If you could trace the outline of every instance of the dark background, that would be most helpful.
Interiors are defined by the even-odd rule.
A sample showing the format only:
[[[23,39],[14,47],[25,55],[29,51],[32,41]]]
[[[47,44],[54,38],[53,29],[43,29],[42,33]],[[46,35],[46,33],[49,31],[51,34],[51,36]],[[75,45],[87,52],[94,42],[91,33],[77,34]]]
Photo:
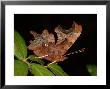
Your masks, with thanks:
[[[33,39],[33,36],[28,32],[31,30],[33,30],[39,33],[42,33],[43,30],[46,29],[50,32],[54,33],[54,28],[58,26],[59,25],[61,25],[63,28],[68,29],[72,26],[73,21],[74,21],[79,24],[82,25],[83,30],[82,33],[78,39],[74,44],[68,51],[67,53],[73,52],[82,48],[86,48],[85,52],[84,53],[80,53],[68,56],[68,60],[67,58],[65,61],[57,63],[64,69],[64,71],[68,74],[74,76],[86,76],[90,75],[87,70],[86,65],[89,64],[93,64],[97,65],[97,15],[95,14],[15,14],[14,17],[14,29],[18,31],[22,36],[25,40],[28,47],[29,43],[29,41]]]

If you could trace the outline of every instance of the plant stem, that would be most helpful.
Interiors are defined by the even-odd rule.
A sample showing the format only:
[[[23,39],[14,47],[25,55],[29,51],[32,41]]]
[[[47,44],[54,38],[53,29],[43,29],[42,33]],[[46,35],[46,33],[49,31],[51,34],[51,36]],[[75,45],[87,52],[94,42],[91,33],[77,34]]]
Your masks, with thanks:
[[[28,67],[31,72],[31,64],[26,60],[29,58],[26,58],[22,61],[25,62],[28,66]]]

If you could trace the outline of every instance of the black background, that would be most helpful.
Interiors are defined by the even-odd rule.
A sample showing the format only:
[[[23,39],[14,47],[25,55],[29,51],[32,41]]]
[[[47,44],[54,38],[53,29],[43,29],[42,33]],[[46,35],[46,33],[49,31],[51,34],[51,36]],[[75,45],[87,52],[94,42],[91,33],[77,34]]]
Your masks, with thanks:
[[[89,64],[96,64],[97,66],[97,15],[95,14],[15,14],[14,17],[14,29],[18,31],[22,36],[25,39],[27,47],[29,45],[29,41],[33,39],[32,35],[28,32],[31,30],[33,30],[39,33],[42,33],[43,30],[46,29],[50,32],[54,33],[54,28],[60,25],[64,28],[66,29],[70,28],[73,22],[74,21],[79,24],[82,25],[83,30],[82,33],[78,39],[74,44],[68,51],[67,53],[73,52],[82,48],[86,48],[86,49],[84,53],[80,53],[68,56],[68,59],[62,62],[57,63],[64,69],[64,71],[68,74],[74,76],[86,76],[90,75],[87,70],[86,65]]]

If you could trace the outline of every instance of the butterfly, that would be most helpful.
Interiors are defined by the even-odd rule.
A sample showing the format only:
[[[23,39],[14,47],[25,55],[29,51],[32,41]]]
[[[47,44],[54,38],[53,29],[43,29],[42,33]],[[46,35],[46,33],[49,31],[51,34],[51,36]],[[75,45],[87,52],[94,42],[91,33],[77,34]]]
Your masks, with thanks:
[[[46,29],[43,30],[42,34],[38,34],[38,33],[34,31],[30,31],[30,33],[34,36],[34,40],[32,40],[30,41],[30,45],[28,47],[29,50],[32,50],[35,55],[39,57],[54,63],[57,62],[64,61],[66,59],[65,54],[72,45],[73,45],[80,35],[82,31],[82,26],[77,24],[76,22],[73,22],[72,27],[67,30],[62,28],[60,25],[55,28],[54,31],[57,35],[57,39],[56,40],[54,34],[48,32],[48,30]]]

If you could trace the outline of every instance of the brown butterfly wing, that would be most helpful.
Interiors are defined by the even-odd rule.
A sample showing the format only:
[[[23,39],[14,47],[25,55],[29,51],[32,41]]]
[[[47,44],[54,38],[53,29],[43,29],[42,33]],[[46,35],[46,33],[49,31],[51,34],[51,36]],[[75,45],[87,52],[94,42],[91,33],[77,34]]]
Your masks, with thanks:
[[[57,33],[57,37],[58,37],[57,41],[55,44],[55,39],[53,34],[49,34],[48,31],[49,30],[45,30],[41,33],[43,34],[38,34],[35,32],[33,32],[33,35],[32,32],[31,30],[31,34],[34,36],[35,40],[34,41],[30,41],[31,44],[28,47],[29,50],[33,50],[33,51],[35,54],[36,55],[45,59],[52,62],[56,62],[63,61],[65,58],[64,54],[66,53],[68,49],[72,46],[79,36],[80,36],[82,29],[81,25],[76,24],[78,23],[73,23],[74,26],[71,28],[69,29],[71,30],[64,30],[60,27],[59,26],[55,28],[55,32]]]

